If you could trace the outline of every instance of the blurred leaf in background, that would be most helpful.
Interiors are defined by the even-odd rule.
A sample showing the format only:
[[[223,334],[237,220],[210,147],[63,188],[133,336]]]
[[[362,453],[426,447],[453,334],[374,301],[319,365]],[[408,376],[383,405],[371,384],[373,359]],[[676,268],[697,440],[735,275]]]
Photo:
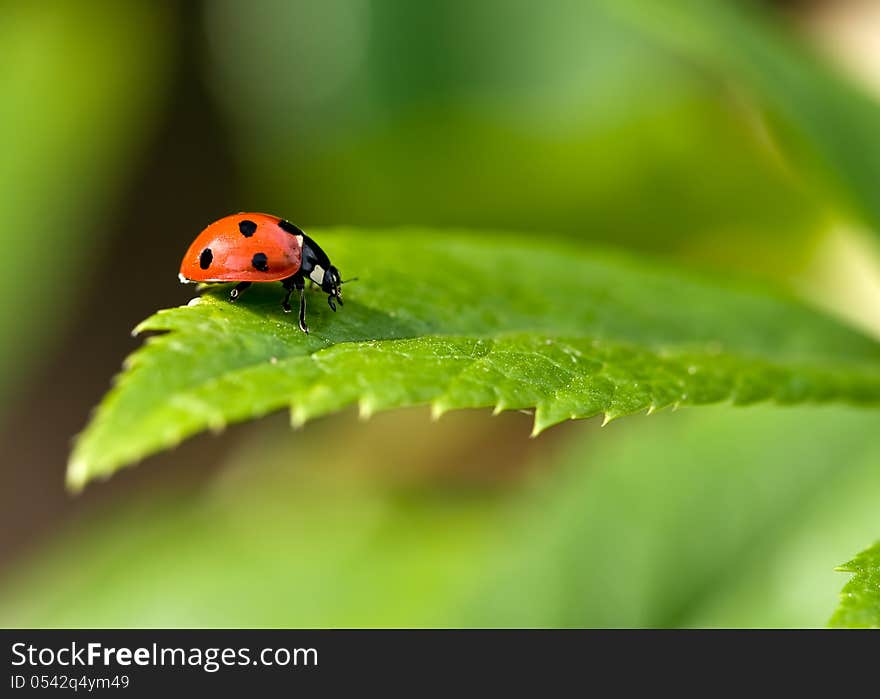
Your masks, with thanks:
[[[151,494],[72,528],[48,550],[26,562],[0,587],[0,626],[411,626],[633,626],[704,625],[821,626],[834,609],[841,583],[835,564],[878,532],[876,505],[880,492],[875,415],[844,408],[732,409],[726,407],[667,413],[598,430],[582,423],[567,430],[571,445],[526,440],[521,417],[510,415],[489,421],[462,414],[431,424],[423,411],[388,414],[360,427],[347,418],[323,421],[292,437],[282,419],[253,429],[214,486],[203,493]],[[522,459],[532,463],[522,476],[511,470]],[[489,474],[508,474],[494,483]]]
[[[726,2],[722,0],[682,0],[666,3],[655,3],[650,0],[600,0],[609,10],[709,71],[713,70],[744,87],[770,114],[786,153],[802,179],[818,186],[818,194],[826,198],[831,184],[838,204],[844,207],[840,213],[859,216],[880,233],[880,194],[876,185],[880,178],[880,146],[877,141],[877,126],[880,115],[878,104],[793,36],[771,12],[754,2]]]
[[[724,82],[708,80],[705,71],[651,40],[597,2],[563,1],[538,5],[522,0],[431,2],[263,2],[257,7],[229,1],[211,3],[207,9],[215,94],[232,122],[247,189],[256,209],[278,211],[304,223],[427,224],[551,232],[666,251],[696,250],[701,256],[777,274],[797,266],[806,251],[803,240],[827,225],[822,204],[807,196],[779,162],[757,112]]]
[[[833,557],[873,539],[880,526],[876,505],[880,492],[879,451],[875,440],[878,416],[842,408],[795,409],[780,411],[764,407],[739,410],[712,408],[668,414],[640,423],[615,423],[615,434],[576,443],[543,498],[534,498],[520,527],[508,533],[510,554],[478,597],[481,620],[516,619],[518,624],[612,626],[824,626],[837,601],[842,580]]]
[[[0,103],[0,244],[7,259],[0,282],[0,406],[4,408],[10,395],[36,358],[50,354],[45,347],[66,324],[84,284],[91,281],[94,271],[90,257],[111,231],[105,230],[117,196],[131,182],[132,160],[139,159],[143,142],[155,120],[170,59],[168,12],[161,3],[139,1],[120,3],[111,0],[51,1],[0,3],[0,43],[3,47],[0,76],[4,97]],[[16,302],[27,288],[27,311]]]

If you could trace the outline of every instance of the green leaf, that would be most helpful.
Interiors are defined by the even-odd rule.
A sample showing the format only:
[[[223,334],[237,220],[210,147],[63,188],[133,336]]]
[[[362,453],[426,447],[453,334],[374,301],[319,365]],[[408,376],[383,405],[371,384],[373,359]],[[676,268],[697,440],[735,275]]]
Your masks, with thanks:
[[[854,573],[853,578],[843,587],[840,603],[829,623],[834,627],[857,628],[880,628],[880,541],[846,564],[840,567],[840,571]]]
[[[839,400],[871,404],[880,400],[880,345],[768,290],[611,253],[533,237],[495,236],[486,241],[460,233],[407,230],[390,233],[367,231],[320,232],[316,235],[346,276],[360,275],[361,283],[346,287],[346,305],[334,316],[320,294],[311,294],[309,337],[298,332],[295,319],[280,312],[280,286],[260,285],[234,306],[225,299],[226,288],[209,293],[197,304],[159,312],[140,325],[138,331],[169,331],[151,339],[127,361],[126,370],[76,444],[68,469],[69,485],[74,488],[205,429],[215,429],[290,405],[293,424],[358,403],[362,414],[413,404],[431,404],[436,415],[455,408],[535,409],[535,433],[563,420],[605,414],[606,420],[643,410],[726,401],[741,404],[770,399],[785,403]]]
[[[880,231],[880,197],[876,184],[880,176],[880,154],[876,126],[880,117],[880,105],[833,69],[755,3],[738,3],[721,0],[681,0],[669,3],[656,3],[646,0],[602,1],[603,5],[631,21],[667,45],[680,51],[700,64],[723,73],[751,92],[769,112],[780,129],[781,143],[824,194],[829,182],[847,208]]]
[[[381,414],[367,424],[339,414],[292,435],[281,415],[244,428],[210,477],[194,488],[178,481],[120,492],[98,511],[76,518],[0,576],[0,627],[256,626],[261,627],[435,626],[819,627],[834,609],[842,581],[832,568],[876,532],[876,504],[880,495],[876,412],[838,406],[779,408],[711,406],[705,409],[662,413],[651,419],[619,421],[604,429],[586,423],[557,429],[551,448],[526,440],[523,415],[454,414],[434,425],[420,409]],[[175,461],[184,470],[193,451]]]

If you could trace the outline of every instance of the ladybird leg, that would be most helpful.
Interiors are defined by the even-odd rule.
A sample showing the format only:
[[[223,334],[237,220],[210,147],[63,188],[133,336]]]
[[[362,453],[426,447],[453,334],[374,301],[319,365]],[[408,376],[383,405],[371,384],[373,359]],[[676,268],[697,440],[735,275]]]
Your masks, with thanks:
[[[297,274],[286,279],[282,280],[282,284],[286,291],[287,292],[282,302],[282,307],[285,313],[288,313],[292,311],[289,300],[293,290],[303,288],[303,281],[299,274]]]
[[[287,292],[282,305],[285,312],[289,312],[292,310],[289,301],[290,296],[294,290],[298,290],[300,294],[299,317],[299,328],[308,335],[309,330],[305,320],[306,305],[305,292],[305,284],[302,276],[298,274],[282,281],[283,285]]]
[[[301,280],[299,289],[300,295],[299,320],[299,327],[304,333],[309,334],[309,330],[305,320],[306,310],[306,303],[305,286]]]
[[[230,292],[230,302],[235,302],[239,297],[244,290],[251,286],[252,282],[239,282]]]
[[[292,309],[289,302],[290,297],[293,290],[293,286],[289,286],[285,283],[286,294],[282,302],[282,308],[285,313],[289,313]]]

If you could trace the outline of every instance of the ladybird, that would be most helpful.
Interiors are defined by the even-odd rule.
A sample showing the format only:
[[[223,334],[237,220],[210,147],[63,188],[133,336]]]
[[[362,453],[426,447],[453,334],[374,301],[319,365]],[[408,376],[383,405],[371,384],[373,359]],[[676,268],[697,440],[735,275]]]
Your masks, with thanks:
[[[289,301],[293,290],[299,291],[299,327],[305,334],[309,332],[305,319],[306,311],[305,280],[309,279],[320,287],[327,296],[329,306],[335,313],[337,301],[342,306],[341,288],[342,282],[337,268],[331,264],[327,254],[309,237],[295,225],[279,217],[261,213],[239,213],[224,217],[207,226],[191,244],[181,263],[179,277],[181,283],[208,282],[239,282],[230,292],[230,301],[235,302],[252,283],[280,281],[286,291],[281,306],[286,313],[292,311]]]

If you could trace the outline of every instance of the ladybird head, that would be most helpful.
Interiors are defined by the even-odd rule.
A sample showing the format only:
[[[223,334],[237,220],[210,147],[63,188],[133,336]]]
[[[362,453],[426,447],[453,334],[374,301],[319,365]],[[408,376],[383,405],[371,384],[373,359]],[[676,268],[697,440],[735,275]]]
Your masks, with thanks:
[[[338,297],[340,294],[340,289],[342,282],[338,270],[335,266],[330,265],[324,274],[322,282],[322,289],[324,292]]]
[[[341,289],[342,281],[338,269],[331,264],[324,273],[321,285],[322,290],[328,294],[328,303],[335,312],[334,298],[342,305]]]

